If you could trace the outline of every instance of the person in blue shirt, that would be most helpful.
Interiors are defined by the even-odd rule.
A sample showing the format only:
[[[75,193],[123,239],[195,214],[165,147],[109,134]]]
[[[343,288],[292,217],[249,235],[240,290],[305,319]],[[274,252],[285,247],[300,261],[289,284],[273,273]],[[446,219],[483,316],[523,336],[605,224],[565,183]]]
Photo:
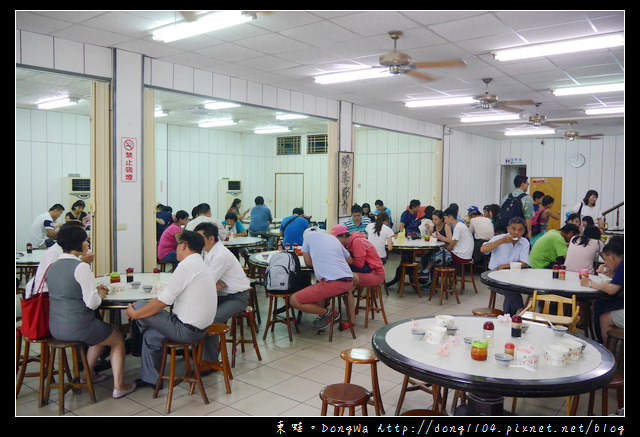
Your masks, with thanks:
[[[480,247],[480,251],[485,254],[491,254],[489,265],[490,270],[510,269],[510,262],[520,262],[523,268],[528,267],[530,243],[527,239],[523,238],[526,228],[526,223],[524,218],[516,216],[509,221],[507,228],[507,233],[495,236]],[[522,295],[518,292],[507,291],[501,290],[500,293],[504,295],[503,310],[504,314],[515,315],[524,305]]]
[[[390,209],[385,206],[383,201],[379,199],[374,202],[374,204],[376,209],[377,210],[373,213],[377,215],[379,212],[383,212],[387,213],[389,222],[388,226],[393,229],[393,222],[391,217],[391,213]]]
[[[225,219],[222,224],[229,232],[233,231],[234,236],[237,237],[247,236],[247,231],[242,224],[235,213],[229,212],[225,215]]]
[[[417,216],[421,204],[419,200],[414,199],[409,202],[409,209],[404,211],[401,216],[400,220],[399,229],[400,233],[403,229],[408,237],[415,235],[420,235],[419,227],[422,221],[417,218]]]
[[[303,208],[294,208],[291,216],[286,217],[282,220],[280,228],[283,238],[283,245],[289,244],[290,246],[297,245],[301,246],[303,243],[303,234],[306,229],[309,228],[309,221],[304,216],[304,212]]]
[[[254,201],[256,205],[251,209],[250,214],[251,218],[249,226],[249,236],[267,238],[267,250],[269,251],[273,249],[275,238],[275,236],[269,236],[267,235],[271,222],[272,224],[273,218],[270,209],[264,205],[264,198],[261,196],[257,196]]]

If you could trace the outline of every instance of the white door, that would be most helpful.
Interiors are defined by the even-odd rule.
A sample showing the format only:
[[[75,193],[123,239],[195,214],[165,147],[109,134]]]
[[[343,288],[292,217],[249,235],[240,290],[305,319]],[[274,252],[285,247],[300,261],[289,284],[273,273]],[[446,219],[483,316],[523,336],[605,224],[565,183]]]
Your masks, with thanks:
[[[274,218],[281,219],[290,215],[295,207],[303,207],[304,201],[304,173],[275,173],[275,205]]]

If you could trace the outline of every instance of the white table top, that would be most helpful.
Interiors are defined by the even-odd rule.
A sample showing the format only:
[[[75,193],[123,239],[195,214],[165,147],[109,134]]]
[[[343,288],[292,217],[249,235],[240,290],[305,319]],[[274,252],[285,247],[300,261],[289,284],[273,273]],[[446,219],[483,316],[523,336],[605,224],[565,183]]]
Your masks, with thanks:
[[[153,273],[139,273],[134,272],[133,276],[133,280],[142,283],[138,289],[133,289],[130,283],[126,283],[126,273],[120,273],[121,283],[125,285],[124,290],[120,292],[111,292],[103,299],[103,303],[126,302],[134,302],[138,300],[146,300],[151,299],[157,295],[160,290],[168,283],[171,277],[171,273],[162,272],[157,274]],[[96,278],[97,283],[110,287],[110,277],[107,275]],[[151,285],[155,287],[151,292],[145,292],[142,285]]]
[[[42,258],[46,252],[46,249],[34,249],[30,255],[25,251],[16,252],[16,256],[15,260],[16,264],[39,264]]]
[[[500,270],[495,270],[488,273],[488,277],[494,280],[518,286],[546,290],[559,290],[578,293],[583,292],[593,292],[597,290],[590,287],[581,286],[577,272],[567,271],[565,275],[565,280],[557,279],[552,278],[552,270],[548,269],[539,269],[525,268],[527,269],[513,270],[508,269]],[[590,279],[595,282],[602,282],[600,278],[596,275],[590,275]]]
[[[255,253],[250,256],[249,260],[255,264],[266,267],[268,265],[272,255],[279,251],[266,251],[264,252]],[[300,263],[301,268],[307,268],[307,267],[302,256],[298,256]]]
[[[246,236],[244,237],[235,237],[231,240],[221,242],[227,247],[260,245],[266,241],[264,239],[257,237]]]
[[[403,249],[433,249],[441,247],[445,245],[445,243],[439,240],[433,241],[425,241],[423,238],[414,240],[407,238],[405,244],[401,245],[397,244],[397,240],[395,237],[392,239],[394,248]]]
[[[584,374],[598,367],[601,362],[601,352],[587,342],[581,359],[574,361],[570,360],[564,367],[552,366],[546,363],[543,357],[543,346],[555,344],[562,338],[579,339],[567,333],[562,337],[557,337],[547,325],[528,323],[530,329],[519,339],[515,339],[510,336],[511,324],[507,322],[500,322],[495,318],[473,317],[455,317],[455,324],[459,329],[455,336],[447,336],[445,342],[449,342],[447,357],[439,354],[440,344],[430,344],[411,333],[411,320],[400,324],[387,331],[385,338],[387,344],[398,353],[413,361],[450,372],[456,372],[474,377],[493,378],[508,380],[528,381],[533,384],[537,380],[548,380],[565,378]],[[539,351],[539,361],[535,371],[519,367],[503,367],[494,360],[494,353],[504,353],[505,342],[512,342],[517,347],[532,346]],[[470,353],[471,348],[464,343],[464,337],[482,338],[484,322],[490,320],[494,323],[494,346],[488,348],[488,357],[486,361],[473,360]],[[435,326],[435,318],[427,318],[416,321],[422,327]]]

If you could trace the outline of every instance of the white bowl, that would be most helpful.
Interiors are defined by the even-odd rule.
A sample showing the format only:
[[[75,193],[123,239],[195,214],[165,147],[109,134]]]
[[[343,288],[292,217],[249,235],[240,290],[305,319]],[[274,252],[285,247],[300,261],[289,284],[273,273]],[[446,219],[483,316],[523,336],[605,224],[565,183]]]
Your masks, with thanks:
[[[153,288],[153,286],[151,285],[146,285],[142,286],[143,290],[148,293],[150,293]]]
[[[568,330],[569,329],[565,326],[559,325],[554,325],[552,329],[553,329],[555,335],[559,337],[562,337]]]
[[[514,358],[512,355],[504,353],[495,353],[494,356],[496,363],[497,363],[502,366],[507,366],[512,362]]]
[[[131,287],[134,289],[138,289],[140,287],[141,283],[142,282],[136,281],[134,281],[130,283]]]

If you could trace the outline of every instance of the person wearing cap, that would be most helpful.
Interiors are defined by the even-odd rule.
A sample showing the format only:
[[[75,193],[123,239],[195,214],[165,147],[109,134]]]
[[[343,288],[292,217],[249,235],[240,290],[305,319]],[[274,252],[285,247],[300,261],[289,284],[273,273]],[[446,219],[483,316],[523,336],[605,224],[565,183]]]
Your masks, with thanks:
[[[379,255],[377,250],[364,234],[358,232],[350,233],[345,225],[337,224],[331,230],[331,234],[335,236],[351,255],[351,260],[349,263],[354,274],[354,283],[355,287],[364,287],[381,285],[384,281],[385,277],[385,272],[384,265]]]
[[[331,323],[340,319],[340,314],[336,310],[332,313],[331,308],[326,308],[325,300],[347,292],[349,307],[354,310],[354,299],[351,292],[354,288],[354,275],[349,266],[351,255],[332,234],[318,231],[311,233],[308,229],[304,234],[302,248],[303,258],[306,265],[312,267],[318,281],[294,293],[290,297],[289,302],[292,307],[305,313],[315,314],[319,316],[313,322],[314,329],[324,329]]]

